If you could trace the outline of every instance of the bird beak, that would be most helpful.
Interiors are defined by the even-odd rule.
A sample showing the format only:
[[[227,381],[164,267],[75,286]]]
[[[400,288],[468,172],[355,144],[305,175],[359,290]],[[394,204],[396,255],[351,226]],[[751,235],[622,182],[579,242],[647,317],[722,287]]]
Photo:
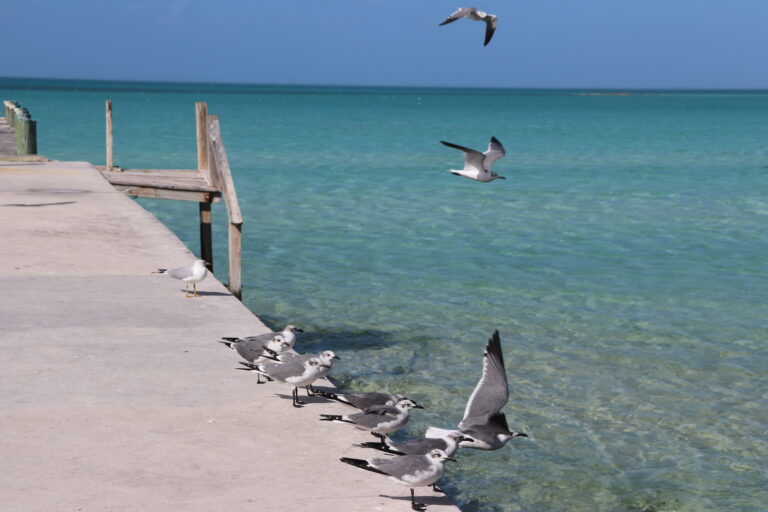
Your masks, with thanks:
[[[447,457],[443,460],[446,461],[451,461],[456,462],[458,461],[454,458],[450,457]]]
[[[333,359],[340,360],[342,359],[338,356],[336,355],[335,355],[334,355]]]
[[[497,177],[500,179],[506,179],[506,177],[502,176]]]
[[[331,368],[331,366],[329,365],[321,364],[317,366],[328,368]]]
[[[304,332],[303,329],[297,328],[295,328],[294,327],[293,332],[297,332],[302,333]]]
[[[418,404],[417,404],[413,406],[415,407],[413,408],[424,409],[424,407]]]
[[[512,436],[513,437],[528,437],[528,435],[524,433],[511,431],[510,433]]]

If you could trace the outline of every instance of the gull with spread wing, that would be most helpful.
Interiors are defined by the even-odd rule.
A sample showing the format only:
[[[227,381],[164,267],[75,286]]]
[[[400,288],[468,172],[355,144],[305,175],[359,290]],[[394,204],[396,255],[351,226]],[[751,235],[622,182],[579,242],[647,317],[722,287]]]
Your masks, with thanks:
[[[503,146],[496,137],[491,137],[488,149],[482,153],[475,150],[445,141],[440,141],[443,145],[460,150],[464,153],[464,168],[460,170],[454,169],[450,170],[453,174],[482,182],[488,182],[498,179],[507,179],[491,171],[493,163],[505,155],[505,150]]]

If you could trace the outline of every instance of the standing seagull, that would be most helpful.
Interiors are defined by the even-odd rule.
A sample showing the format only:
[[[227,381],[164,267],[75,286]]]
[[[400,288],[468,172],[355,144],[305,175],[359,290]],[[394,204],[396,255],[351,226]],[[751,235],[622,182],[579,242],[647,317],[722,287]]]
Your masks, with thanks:
[[[401,442],[393,442],[389,439],[384,440],[384,444],[367,442],[360,446],[377,449],[386,452],[401,455],[423,455],[428,453],[434,449],[442,449],[450,458],[456,453],[460,442],[472,442],[474,440],[458,431],[454,430],[439,438],[432,438],[428,437],[408,440]]]
[[[506,179],[506,178],[490,171],[492,164],[497,160],[505,155],[505,150],[499,140],[492,136],[488,148],[484,153],[445,141],[440,141],[443,145],[460,150],[464,153],[464,168],[461,170],[451,169],[452,174],[483,182],[488,182],[498,179]]]
[[[260,346],[266,344],[276,336],[281,335],[285,342],[287,342],[290,349],[294,346],[297,338],[296,333],[301,333],[305,331],[293,325],[287,325],[283,331],[276,331],[258,335],[243,338],[235,337],[222,337],[223,340],[235,343],[235,348],[242,357],[251,362],[254,361],[247,358],[245,354],[241,353],[237,346],[251,346],[249,345]],[[259,354],[263,353],[263,349],[258,349]]]
[[[460,7],[444,21],[438,25],[441,26],[451,23],[461,18],[465,17],[472,20],[479,21],[484,21],[486,24],[486,31],[485,35],[484,46],[488,45],[496,29],[497,20],[497,16],[489,14],[472,7]]]
[[[426,509],[426,504],[415,503],[414,488],[432,485],[444,474],[444,462],[449,461],[456,461],[440,449],[435,449],[424,455],[404,455],[391,458],[358,459],[343,457],[341,461],[359,468],[387,476],[396,483],[410,488],[412,505],[413,510],[422,511]]]
[[[507,424],[505,414],[500,412],[508,401],[509,395],[508,385],[501,347],[499,333],[497,329],[487,344],[484,355],[482,375],[478,382],[467,403],[462,421],[458,425],[461,434],[472,439],[469,441],[461,441],[459,446],[485,450],[495,450],[504,446],[506,442],[515,437],[527,437],[527,434],[510,430]],[[427,437],[441,437],[448,431],[430,426],[427,431]]]
[[[319,358],[325,367],[320,370],[317,378],[324,378],[330,371],[332,369],[334,360],[338,360],[342,359],[329,349],[319,354],[296,354],[288,352],[280,353],[273,353],[268,357],[275,356],[274,359],[281,362],[303,362],[313,357]],[[312,396],[319,393],[317,390],[316,392],[310,383],[306,388],[308,396]],[[266,352],[272,352],[269,348]]]
[[[282,334],[277,334],[270,339],[267,335],[245,338],[222,338],[225,340],[220,342],[238,353],[246,362],[258,364],[270,360],[277,360],[276,355],[291,349],[291,345],[287,342]],[[261,375],[257,373],[258,377],[257,384],[262,384]]]
[[[409,419],[410,409],[415,408],[423,409],[424,408],[409,399],[405,398],[399,401],[393,406],[372,406],[359,413],[347,415],[333,415],[321,414],[321,421],[331,421],[343,423],[350,423],[361,429],[370,431],[373,435],[381,440],[381,444],[384,445],[386,439],[385,435],[396,431],[405,426]]]
[[[401,394],[393,394],[377,392],[368,392],[352,394],[336,394],[319,390],[315,392],[320,396],[346,404],[361,410],[364,410],[370,407],[380,405],[394,406],[398,402],[407,397]]]
[[[180,280],[185,283],[185,294],[186,298],[199,296],[196,291],[196,284],[204,279],[208,273],[206,261],[198,258],[192,265],[179,267],[170,270],[163,268],[159,269],[154,273],[166,274],[175,279]],[[191,297],[188,292],[188,286],[191,282],[193,285],[194,293]]]
[[[305,403],[298,400],[298,387],[310,385],[319,377],[320,373],[323,369],[329,367],[316,357],[312,357],[303,361],[294,361],[283,363],[267,363],[256,365],[249,363],[240,363],[247,367],[238,369],[243,370],[252,371],[265,376],[271,379],[287,383],[293,385],[293,390],[292,394],[294,407],[302,407]]]

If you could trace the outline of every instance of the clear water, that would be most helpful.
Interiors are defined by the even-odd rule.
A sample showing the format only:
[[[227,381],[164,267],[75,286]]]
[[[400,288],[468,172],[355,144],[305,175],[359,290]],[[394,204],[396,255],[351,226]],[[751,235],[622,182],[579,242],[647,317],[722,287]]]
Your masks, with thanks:
[[[506,411],[511,427],[530,434],[495,452],[462,451],[444,482],[465,511],[757,511],[768,506],[768,92],[637,91],[632,96],[582,95],[577,91],[332,88],[1,80],[2,98],[17,99],[38,120],[39,151],[51,158],[104,163],[103,99],[114,102],[116,162],[124,167],[195,167],[194,101],[208,101],[210,111],[219,115],[244,214],[244,301],[256,314],[275,327],[294,322],[309,331],[300,342],[305,350],[333,349],[344,358],[333,372],[346,389],[404,391],[427,406],[400,436],[419,436],[427,425],[455,426],[479,374],[484,345],[494,328],[501,331],[512,395]],[[509,179],[481,185],[446,173],[461,163],[460,154],[437,143],[442,139],[483,150],[491,134],[503,141],[509,154],[494,167]],[[197,250],[196,204],[142,200],[143,204]],[[226,280],[224,208],[216,205],[217,272]]]

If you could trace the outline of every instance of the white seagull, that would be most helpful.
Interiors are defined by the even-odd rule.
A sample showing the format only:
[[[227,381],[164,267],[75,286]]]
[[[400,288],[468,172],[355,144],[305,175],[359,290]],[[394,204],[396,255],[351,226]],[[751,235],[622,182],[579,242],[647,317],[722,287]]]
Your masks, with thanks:
[[[488,148],[484,153],[452,143],[440,140],[443,145],[460,150],[464,153],[464,167],[462,170],[450,169],[451,173],[481,182],[488,182],[498,179],[507,179],[495,173],[490,170],[494,162],[502,157],[506,154],[504,148],[498,139],[492,136]]]
[[[511,439],[517,437],[527,437],[527,434],[510,430],[507,424],[505,414],[500,412],[508,401],[509,393],[499,334],[497,329],[487,344],[484,356],[482,374],[467,403],[462,421],[458,425],[460,433],[470,439],[458,442],[460,446],[490,451],[501,448]],[[428,427],[426,437],[442,437],[451,431],[432,427]]]
[[[166,274],[175,279],[180,280],[185,283],[185,294],[186,298],[199,296],[196,291],[196,284],[204,279],[208,273],[206,260],[198,259],[192,265],[179,267],[170,270],[163,268],[159,269],[154,273]],[[194,293],[191,297],[188,292],[188,286],[191,282],[193,285]]]
[[[399,484],[410,488],[412,506],[413,510],[422,511],[426,509],[426,504],[415,503],[414,488],[433,485],[444,474],[444,463],[448,461],[456,461],[442,450],[434,449],[423,455],[404,455],[391,458],[376,458],[367,460],[344,457],[339,460],[359,468],[387,476],[393,481]]]
[[[381,444],[384,445],[386,439],[385,435],[396,431],[405,426],[409,419],[410,409],[415,408],[423,409],[423,406],[417,404],[412,400],[405,398],[399,401],[393,406],[372,406],[359,413],[344,415],[336,415],[320,414],[321,421],[331,421],[341,423],[350,423],[363,430],[369,430],[373,435],[381,440]]]
[[[488,45],[496,29],[497,20],[497,16],[492,15],[473,7],[460,7],[444,21],[438,25],[441,26],[451,23],[461,18],[465,17],[472,20],[478,21],[482,21],[486,23],[486,31],[485,35],[484,46]]]
[[[273,362],[256,365],[245,362],[241,362],[246,368],[237,368],[241,370],[253,371],[270,379],[290,384],[294,387],[292,394],[294,407],[302,407],[305,403],[298,400],[298,387],[311,385],[317,379],[324,368],[329,368],[318,357],[312,357],[303,361],[297,360],[284,363]]]

